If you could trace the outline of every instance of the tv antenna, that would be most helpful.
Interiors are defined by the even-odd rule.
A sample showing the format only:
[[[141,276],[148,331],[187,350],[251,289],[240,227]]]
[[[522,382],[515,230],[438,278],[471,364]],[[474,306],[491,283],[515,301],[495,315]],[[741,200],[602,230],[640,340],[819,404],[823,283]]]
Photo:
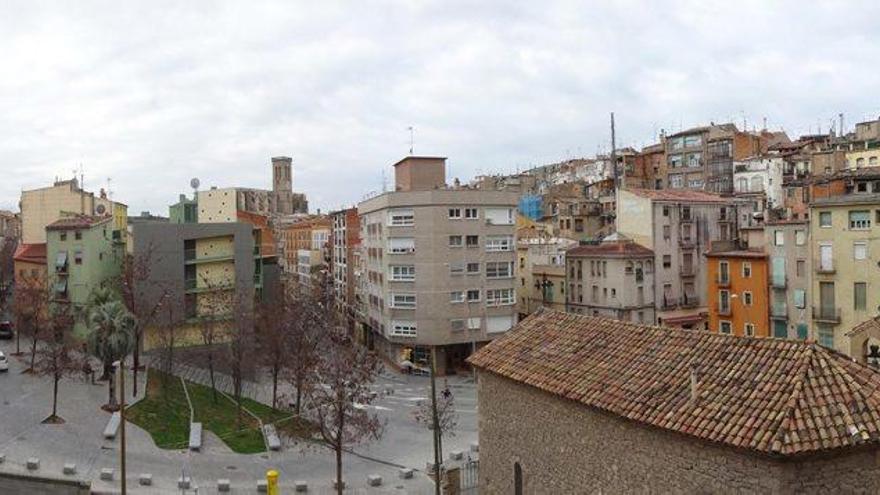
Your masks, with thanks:
[[[414,152],[414,126],[410,126],[407,128],[410,134],[410,142],[409,155],[412,156]]]

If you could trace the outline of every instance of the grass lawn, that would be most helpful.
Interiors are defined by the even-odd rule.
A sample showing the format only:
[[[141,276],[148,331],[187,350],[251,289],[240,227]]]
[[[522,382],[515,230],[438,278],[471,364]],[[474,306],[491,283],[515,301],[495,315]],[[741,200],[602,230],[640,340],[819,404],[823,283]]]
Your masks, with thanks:
[[[188,444],[189,424],[189,407],[179,378],[172,376],[168,377],[168,392],[166,397],[162,396],[160,373],[155,371],[151,371],[148,380],[146,397],[135,405],[126,410],[126,419],[148,431],[158,447],[165,449],[177,449],[186,448]]]
[[[189,431],[189,407],[179,377],[169,377],[167,397],[163,397],[161,386],[162,373],[152,369],[149,375],[146,398],[125,411],[127,420],[147,430],[158,447],[166,449],[181,449],[187,447]],[[195,421],[202,423],[204,429],[212,431],[236,453],[249,454],[265,452],[265,445],[258,421],[243,410],[240,424],[235,402],[218,392],[215,404],[210,387],[186,381],[186,386],[195,411]],[[306,421],[294,417],[288,412],[273,409],[269,406],[244,398],[242,402],[244,408],[250,411],[266,424],[274,423],[280,432],[286,435],[310,439],[315,428]]]

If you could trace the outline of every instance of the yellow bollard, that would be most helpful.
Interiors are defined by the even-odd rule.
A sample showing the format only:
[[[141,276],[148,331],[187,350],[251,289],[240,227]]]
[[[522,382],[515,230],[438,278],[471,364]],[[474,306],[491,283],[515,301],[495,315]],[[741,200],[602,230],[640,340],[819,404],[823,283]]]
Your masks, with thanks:
[[[279,475],[278,471],[274,470],[270,470],[266,472],[267,486],[267,495],[279,495],[278,486],[278,479]]]

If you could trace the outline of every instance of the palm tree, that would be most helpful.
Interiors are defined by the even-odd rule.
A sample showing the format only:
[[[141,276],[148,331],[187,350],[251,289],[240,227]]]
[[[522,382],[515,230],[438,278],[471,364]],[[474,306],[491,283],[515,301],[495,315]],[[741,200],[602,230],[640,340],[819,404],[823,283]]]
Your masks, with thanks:
[[[120,301],[109,301],[96,306],[90,311],[89,318],[90,333],[87,338],[87,345],[90,353],[96,356],[106,364],[122,359],[133,350],[135,319]],[[108,382],[108,409],[114,410],[118,407],[115,395],[115,381],[111,376]]]
[[[93,289],[88,296],[84,310],[85,318],[88,326],[91,327],[91,319],[93,314],[97,308],[109,302],[120,300],[111,288],[102,285]],[[112,360],[102,360],[102,372],[99,380],[106,380],[110,378]]]

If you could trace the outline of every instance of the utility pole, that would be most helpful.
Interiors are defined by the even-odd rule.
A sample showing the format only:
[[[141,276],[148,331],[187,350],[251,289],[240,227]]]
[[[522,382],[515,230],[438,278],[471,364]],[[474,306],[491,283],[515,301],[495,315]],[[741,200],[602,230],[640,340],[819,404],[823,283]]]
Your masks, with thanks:
[[[124,371],[124,358],[114,363],[116,364],[117,376],[119,384],[120,406],[120,465],[121,487],[121,494],[126,495],[126,448],[125,425],[125,399],[124,382],[125,378]]]
[[[615,231],[616,233],[618,229],[618,216],[619,190],[619,175],[616,157],[616,144],[615,127],[614,112],[611,112],[610,116],[611,136],[611,152],[610,157],[612,164],[614,176],[615,213],[614,221]]]
[[[437,406],[436,389],[436,378],[435,380],[436,370],[435,364],[436,358],[436,347],[432,345],[431,352],[430,375],[431,394],[433,433],[434,449],[435,495],[441,495],[441,481],[440,472],[441,460],[439,430],[439,422]]]

